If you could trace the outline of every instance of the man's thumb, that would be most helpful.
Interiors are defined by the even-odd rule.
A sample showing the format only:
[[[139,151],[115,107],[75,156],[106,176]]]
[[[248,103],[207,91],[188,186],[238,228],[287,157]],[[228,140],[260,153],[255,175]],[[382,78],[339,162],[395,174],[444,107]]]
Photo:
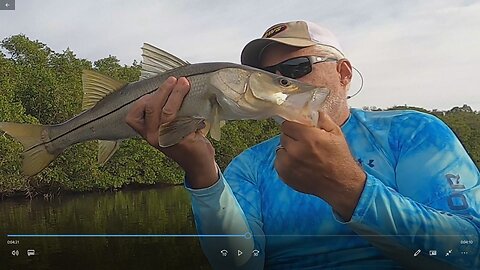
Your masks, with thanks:
[[[326,112],[320,111],[319,110],[319,115],[318,120],[317,127],[324,130],[328,132],[338,133],[339,130],[340,132],[340,127],[334,122]]]

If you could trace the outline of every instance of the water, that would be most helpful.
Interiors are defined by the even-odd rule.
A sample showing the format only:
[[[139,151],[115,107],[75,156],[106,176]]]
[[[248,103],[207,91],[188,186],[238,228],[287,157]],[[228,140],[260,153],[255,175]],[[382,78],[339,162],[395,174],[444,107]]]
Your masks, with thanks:
[[[7,238],[6,234],[196,234],[189,195],[182,186],[130,191],[121,191],[113,193],[94,193],[67,196],[49,201],[42,199],[16,201],[10,200],[0,202],[0,232],[2,236],[2,243],[0,247],[0,269],[202,269],[210,269],[208,262],[201,250],[198,238],[192,237],[162,237],[148,238],[144,237],[114,238],[107,237],[95,238],[54,238]],[[27,249],[35,249],[36,256],[27,256]],[[7,240],[19,240],[19,245],[7,244]],[[18,249],[19,255],[14,257],[11,252]]]

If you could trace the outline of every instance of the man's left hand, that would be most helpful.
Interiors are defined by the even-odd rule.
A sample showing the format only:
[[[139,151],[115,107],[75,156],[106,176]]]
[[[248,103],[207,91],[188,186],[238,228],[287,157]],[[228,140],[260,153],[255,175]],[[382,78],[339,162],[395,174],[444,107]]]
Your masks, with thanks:
[[[366,174],[358,165],[352,156],[344,136],[339,126],[324,112],[319,112],[318,127],[309,127],[297,123],[286,121],[281,126],[281,148],[277,150],[275,165],[278,174],[287,185],[300,192],[314,195],[323,199],[346,221],[350,220],[362,192],[366,179]]]

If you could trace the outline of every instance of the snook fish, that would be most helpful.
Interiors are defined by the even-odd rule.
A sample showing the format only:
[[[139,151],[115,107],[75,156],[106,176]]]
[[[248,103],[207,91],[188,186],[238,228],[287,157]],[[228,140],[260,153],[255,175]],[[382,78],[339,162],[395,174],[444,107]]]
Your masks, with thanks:
[[[139,136],[124,120],[132,104],[141,97],[157,90],[158,86],[170,76],[185,77],[189,80],[191,88],[184,100],[175,120],[160,127],[159,144],[163,147],[174,145],[180,141],[187,135],[203,126],[205,136],[208,132],[213,139],[220,140],[220,127],[226,120],[245,119],[266,119],[272,117],[277,117],[315,127],[318,116],[316,111],[330,92],[324,88],[319,88],[288,78],[250,67],[231,63],[205,63],[191,64],[149,44],[144,44],[143,49],[142,74],[139,81],[131,83],[121,82],[90,70],[84,71],[82,75],[84,96],[83,101],[83,112],[63,123],[56,125],[38,125],[0,122],[0,129],[22,143],[24,148],[23,156],[22,173],[27,176],[35,175],[41,171],[69,146],[81,142],[92,140],[99,140],[98,162],[103,165],[118,148],[121,140]]]

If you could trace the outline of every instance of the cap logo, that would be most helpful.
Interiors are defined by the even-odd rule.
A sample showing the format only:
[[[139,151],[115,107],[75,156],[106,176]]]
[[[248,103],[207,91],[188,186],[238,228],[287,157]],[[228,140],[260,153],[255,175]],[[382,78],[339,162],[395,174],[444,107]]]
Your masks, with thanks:
[[[285,25],[277,25],[275,26],[274,26],[269,29],[264,33],[263,38],[269,38],[287,29],[287,26]]]

